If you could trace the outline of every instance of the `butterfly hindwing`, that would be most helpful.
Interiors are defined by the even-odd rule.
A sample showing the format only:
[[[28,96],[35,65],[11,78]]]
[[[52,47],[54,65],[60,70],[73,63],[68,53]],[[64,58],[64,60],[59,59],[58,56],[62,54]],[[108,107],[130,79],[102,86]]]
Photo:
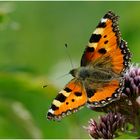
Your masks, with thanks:
[[[104,106],[109,103],[115,100],[119,99],[121,93],[123,88],[123,80],[115,79],[113,80],[112,80],[109,82],[102,84],[102,87],[98,88],[96,88],[92,89],[91,87],[87,89],[88,103],[88,105],[96,107],[100,107]],[[97,83],[92,83],[95,84]]]
[[[49,119],[59,120],[60,119],[65,116],[70,114],[76,111],[77,111],[78,108],[84,105],[87,101],[87,97],[86,92],[80,81],[77,81],[75,78],[69,82],[64,89],[59,92],[59,93],[53,101],[51,106],[48,112],[47,117]]]

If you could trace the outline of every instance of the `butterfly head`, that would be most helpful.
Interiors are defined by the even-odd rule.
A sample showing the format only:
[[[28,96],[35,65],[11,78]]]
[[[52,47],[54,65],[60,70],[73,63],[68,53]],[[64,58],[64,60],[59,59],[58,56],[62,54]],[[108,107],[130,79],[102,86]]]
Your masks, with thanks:
[[[78,69],[75,68],[75,69],[70,70],[69,75],[70,73],[73,77],[77,77]]]
[[[90,76],[90,72],[89,69],[88,69],[85,67],[79,67],[81,68],[73,69],[69,72],[72,76],[82,80],[84,80]]]

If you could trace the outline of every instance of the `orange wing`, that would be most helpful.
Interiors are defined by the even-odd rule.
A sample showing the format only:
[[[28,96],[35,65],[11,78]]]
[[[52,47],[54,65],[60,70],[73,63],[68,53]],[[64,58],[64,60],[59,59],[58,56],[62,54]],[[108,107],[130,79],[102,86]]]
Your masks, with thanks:
[[[88,89],[87,91],[88,101],[87,101],[89,106],[100,107],[104,106],[109,103],[115,100],[119,99],[120,96],[123,88],[123,80],[119,81],[121,80],[119,80],[113,79],[115,80],[111,80],[110,82],[103,84],[102,88],[92,89]],[[93,84],[95,84],[94,82]]]
[[[130,57],[130,53],[127,47],[126,42],[122,40],[118,26],[118,16],[116,16],[113,12],[109,11],[101,20],[96,29],[91,36],[87,47],[86,48],[81,60],[81,66],[92,65],[98,64],[98,66],[106,67],[110,69],[117,74],[121,74],[120,73],[125,71],[125,70],[128,66]],[[105,61],[104,65],[101,65],[99,61],[102,63],[104,63],[100,60],[102,59]]]
[[[59,92],[59,93],[53,101],[51,106],[48,112],[47,117],[49,119],[59,120],[63,117],[77,111],[78,108],[84,105],[87,101],[87,97],[85,89],[80,81],[79,81],[74,78],[74,79],[69,82],[62,91]]]

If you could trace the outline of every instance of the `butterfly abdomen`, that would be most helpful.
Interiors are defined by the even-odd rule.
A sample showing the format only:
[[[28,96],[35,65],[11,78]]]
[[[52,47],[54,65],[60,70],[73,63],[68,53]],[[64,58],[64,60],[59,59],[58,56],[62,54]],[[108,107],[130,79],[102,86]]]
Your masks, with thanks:
[[[106,82],[116,78],[117,76],[113,73],[110,71],[107,72],[102,70],[96,69],[92,71],[91,72],[91,78],[95,81],[99,81],[103,82],[101,81]]]

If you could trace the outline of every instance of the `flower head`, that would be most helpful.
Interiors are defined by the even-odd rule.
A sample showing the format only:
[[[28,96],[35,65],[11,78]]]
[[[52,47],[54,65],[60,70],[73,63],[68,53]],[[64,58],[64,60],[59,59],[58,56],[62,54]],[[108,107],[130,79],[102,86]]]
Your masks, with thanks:
[[[111,139],[115,137],[115,132],[118,130],[124,130],[125,119],[124,116],[123,116],[119,113],[109,113],[105,116],[101,116],[100,119],[100,121],[97,125],[97,122],[92,119],[89,122],[89,126],[84,128],[87,130],[91,137],[96,139],[100,138],[107,139]]]
[[[131,101],[135,101],[138,96],[140,96],[140,69],[137,64],[136,66],[132,65],[125,75],[125,83],[123,93],[125,93]]]

